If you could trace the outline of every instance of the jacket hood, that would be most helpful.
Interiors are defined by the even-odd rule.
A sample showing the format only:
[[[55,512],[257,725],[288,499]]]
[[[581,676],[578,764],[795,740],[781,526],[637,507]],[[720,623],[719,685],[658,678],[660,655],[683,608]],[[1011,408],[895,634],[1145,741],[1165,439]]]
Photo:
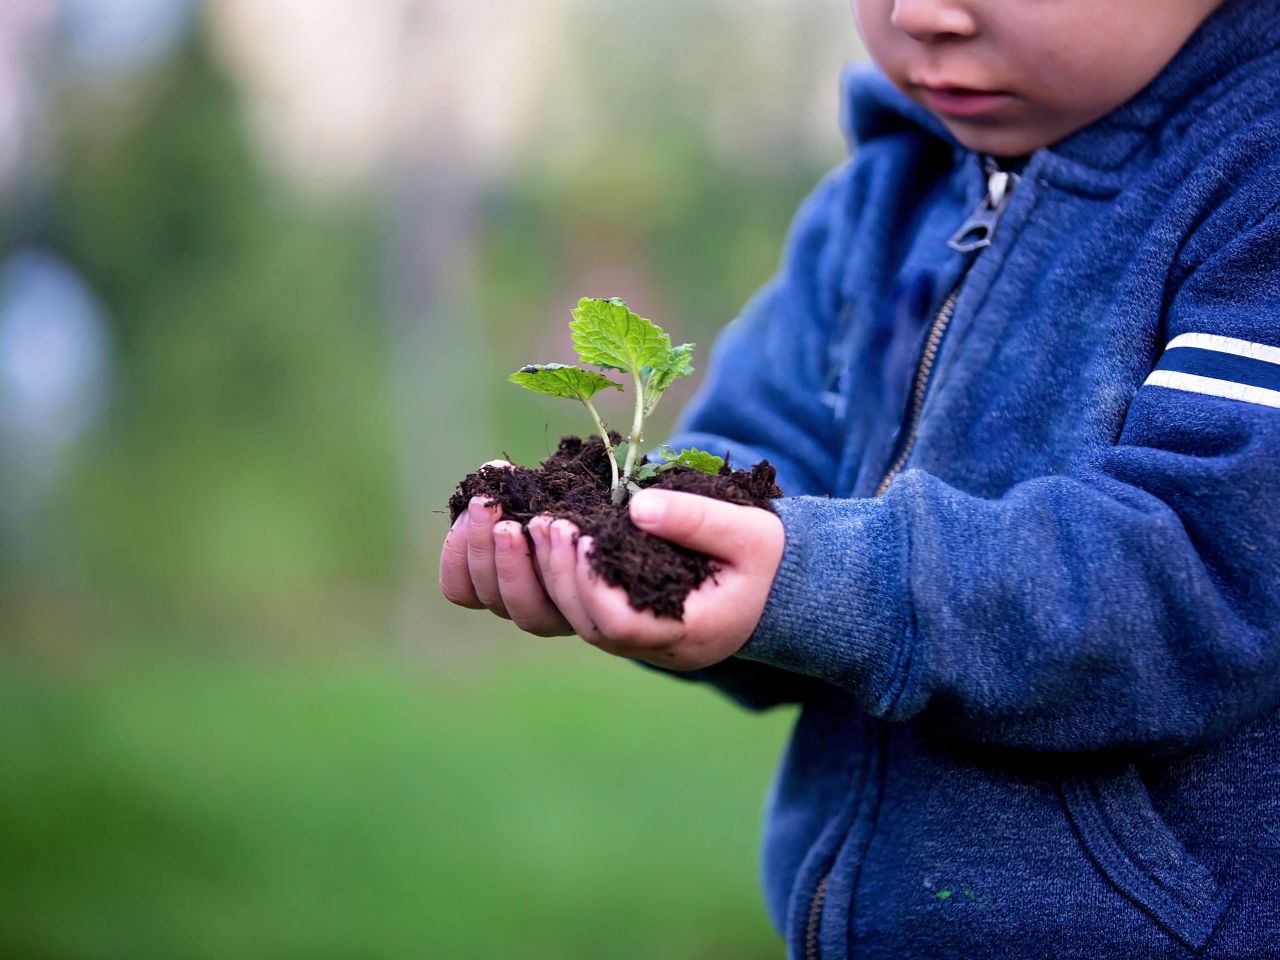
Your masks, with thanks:
[[[1227,0],[1197,29],[1161,73],[1139,93],[1109,113],[1045,149],[1067,161],[1097,170],[1113,171],[1125,165],[1139,151],[1152,142],[1153,134],[1200,96],[1212,100],[1231,84],[1231,76],[1248,65],[1250,81],[1259,88],[1252,107],[1262,111],[1280,109],[1280,0]],[[848,66],[842,75],[841,126],[850,150],[875,138],[911,127],[919,128],[952,145],[960,153],[966,152],[934,114],[907,97],[873,64],[861,63]],[[1258,83],[1259,61],[1272,61],[1262,72],[1273,79],[1271,83]]]

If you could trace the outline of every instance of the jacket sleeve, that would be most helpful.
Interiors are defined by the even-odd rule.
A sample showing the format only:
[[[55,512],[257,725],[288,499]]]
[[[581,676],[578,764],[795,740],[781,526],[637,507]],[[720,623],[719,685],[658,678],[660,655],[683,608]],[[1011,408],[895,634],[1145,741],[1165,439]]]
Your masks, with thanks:
[[[828,355],[838,308],[840,234],[851,226],[849,179],[852,166],[833,172],[801,206],[790,232],[781,268],[715,341],[705,382],[680,416],[671,444],[697,446],[718,454],[728,449],[732,463],[742,468],[766,458],[777,468],[779,486],[789,494],[819,494],[829,492],[839,451],[833,413],[821,391],[797,386],[824,383],[830,359]]]
[[[1022,749],[1064,751],[1113,749],[1170,752],[1220,737],[1280,703],[1280,213],[1275,210],[1200,264],[1176,290],[1166,312],[1167,339],[1156,368],[1133,397],[1120,438],[1076,472],[1032,478],[993,500],[972,497],[919,470],[906,471],[877,499],[829,500],[804,496],[780,502],[788,543],[762,622],[738,656],[813,676],[847,690],[873,715],[898,720],[929,712],[950,735]]]
[[[766,458],[778,469],[778,485],[789,494],[818,494],[827,492],[835,467],[834,420],[819,391],[796,390],[796,370],[809,383],[823,382],[830,332],[835,317],[839,264],[833,252],[840,247],[839,231],[849,228],[851,206],[858,206],[849,187],[855,169],[851,163],[830,173],[801,206],[791,227],[779,270],[716,340],[704,385],[683,412],[671,439],[673,446],[697,446],[718,454],[728,451],[733,465],[747,466]],[[779,704],[801,702],[812,689],[826,684],[819,678],[740,658],[731,658],[709,668],[677,673],[647,664],[642,665],[687,680],[708,682],[747,709],[762,710]]]

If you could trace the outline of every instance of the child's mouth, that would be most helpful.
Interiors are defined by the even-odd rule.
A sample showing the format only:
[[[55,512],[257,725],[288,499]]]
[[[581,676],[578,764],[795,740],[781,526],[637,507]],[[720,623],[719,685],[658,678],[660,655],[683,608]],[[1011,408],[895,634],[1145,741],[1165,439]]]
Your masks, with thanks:
[[[920,86],[921,91],[932,111],[941,114],[959,117],[971,117],[993,112],[1005,105],[1011,99],[1009,94],[997,91],[985,91],[954,87],[932,87]]]

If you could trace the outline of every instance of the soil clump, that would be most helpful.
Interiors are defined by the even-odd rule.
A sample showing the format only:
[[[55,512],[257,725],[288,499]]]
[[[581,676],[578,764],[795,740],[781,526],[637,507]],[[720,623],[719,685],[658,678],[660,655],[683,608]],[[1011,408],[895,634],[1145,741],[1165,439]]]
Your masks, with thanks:
[[[685,597],[718,571],[718,565],[709,557],[644,533],[631,523],[626,505],[613,505],[610,495],[611,478],[608,455],[601,437],[564,436],[557,449],[537,470],[517,465],[510,468],[485,466],[465,477],[448,502],[451,523],[466,509],[471,497],[481,497],[501,505],[503,518],[522,523],[528,539],[527,521],[542,513],[573,521],[582,534],[595,539],[589,559],[593,568],[607,584],[624,589],[634,610],[651,610],[656,616],[683,619]],[[716,476],[685,467],[674,467],[642,482],[638,486],[694,493],[733,503],[773,510],[772,500],[783,495],[776,483],[776,470],[767,460],[755,464],[749,471],[732,469],[727,461]],[[615,434],[611,438],[615,443],[622,439]]]

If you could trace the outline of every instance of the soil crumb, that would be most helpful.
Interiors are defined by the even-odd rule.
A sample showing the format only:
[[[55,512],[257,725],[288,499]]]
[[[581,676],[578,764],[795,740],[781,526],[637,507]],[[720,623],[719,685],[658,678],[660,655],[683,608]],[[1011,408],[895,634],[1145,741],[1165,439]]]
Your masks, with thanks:
[[[482,497],[501,505],[504,518],[526,525],[534,516],[543,513],[573,521],[582,533],[595,539],[589,562],[606,583],[624,589],[634,610],[650,610],[657,616],[682,620],[686,596],[719,570],[712,558],[646,534],[631,523],[626,505],[616,506],[610,500],[610,471],[608,455],[600,437],[564,436],[555,452],[536,470],[520,466],[509,468],[487,466],[465,477],[448,502],[451,522],[465,509],[472,497]],[[684,466],[664,471],[639,486],[694,493],[737,504],[753,506],[773,511],[772,500],[783,495],[775,483],[776,471],[768,461],[758,462],[749,471],[732,469],[727,462],[716,477]]]

